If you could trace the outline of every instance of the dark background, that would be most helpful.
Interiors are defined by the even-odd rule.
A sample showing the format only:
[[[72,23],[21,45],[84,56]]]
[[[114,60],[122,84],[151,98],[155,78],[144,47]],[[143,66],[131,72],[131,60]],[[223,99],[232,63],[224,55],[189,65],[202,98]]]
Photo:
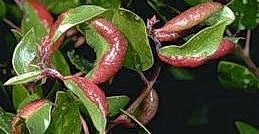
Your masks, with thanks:
[[[218,61],[214,61],[195,69],[189,70],[194,74],[195,79],[191,81],[182,81],[175,79],[171,73],[167,70],[167,66],[163,65],[161,73],[157,81],[154,86],[158,93],[160,98],[160,105],[157,114],[151,123],[147,127],[153,134],[191,134],[189,133],[197,134],[233,134],[238,133],[234,124],[234,121],[240,120],[251,124],[255,126],[259,126],[259,115],[258,117],[259,109],[259,95],[257,92],[253,93],[245,93],[233,90],[225,90],[220,85],[217,78],[217,65]],[[110,95],[117,95],[126,94],[133,98],[137,96],[141,90],[142,84],[136,73],[125,69],[122,69],[114,79],[112,85],[103,85],[106,90],[106,93]],[[155,13],[147,4],[144,0],[137,0],[132,5],[131,10],[140,16],[145,20],[152,17]],[[194,127],[190,127],[188,123],[194,112],[202,106],[208,106],[204,116],[209,121],[206,124]],[[251,53],[253,61],[258,65],[259,59],[258,45],[259,27],[252,32],[251,45]],[[134,134],[138,133],[138,129],[127,129],[121,126],[117,126],[112,131],[113,134]],[[166,3],[183,11],[188,8],[187,4],[182,1],[184,0],[167,0]],[[1,38],[7,34],[7,28],[0,22],[0,45],[4,42]],[[0,49],[0,56],[1,60],[5,60],[5,56],[7,52],[2,50],[6,49],[1,46]],[[11,106],[10,102],[0,102],[0,106],[7,108]],[[9,76],[0,79],[5,82]],[[2,92],[0,92],[0,97],[4,96]],[[150,39],[150,43],[153,44],[153,43]],[[229,60],[227,57],[225,60]],[[147,74],[150,72],[144,72]]]
[[[157,114],[153,120],[147,127],[155,134],[191,134],[189,133],[198,134],[236,134],[238,132],[233,121],[244,121],[254,126],[259,126],[259,95],[257,92],[253,93],[245,93],[233,90],[227,90],[222,88],[217,78],[217,65],[218,61],[214,61],[195,69],[189,70],[195,75],[195,80],[187,81],[176,80],[173,76],[167,69],[165,65],[163,67],[160,75],[155,85],[155,89],[157,89],[160,99],[160,105]],[[112,85],[112,89],[111,93],[114,94],[125,93],[135,98],[141,88],[140,79],[136,80],[137,74],[127,71],[121,71],[115,79],[117,83]],[[203,115],[208,118],[208,123],[200,126],[191,127],[187,124],[195,110],[205,105],[208,106],[207,115]],[[147,4],[144,0],[137,1],[131,5],[135,6],[130,8],[145,20],[152,17],[155,13]],[[259,27],[252,32],[251,45],[251,52],[252,58],[256,65],[258,65],[259,57],[258,47],[259,37]],[[166,0],[168,4],[181,10],[182,11],[188,8],[187,4],[180,0]],[[132,134],[139,133],[134,129],[126,129],[120,126],[113,129],[113,134]],[[227,57],[220,60],[229,60]],[[122,88],[126,90],[117,90]],[[245,33],[241,33],[243,36]]]

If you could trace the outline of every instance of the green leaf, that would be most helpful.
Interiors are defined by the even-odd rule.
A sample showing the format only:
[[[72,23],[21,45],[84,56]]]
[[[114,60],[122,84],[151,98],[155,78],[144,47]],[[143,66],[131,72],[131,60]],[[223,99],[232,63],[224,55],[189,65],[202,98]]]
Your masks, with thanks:
[[[168,69],[171,74],[178,80],[193,80],[194,78],[194,77],[189,70],[182,68],[180,68],[169,66]]]
[[[0,0],[0,19],[1,21],[4,17],[6,13],[6,8],[5,4],[3,0]]]
[[[63,33],[72,27],[79,24],[91,19],[99,15],[105,11],[107,10],[103,8],[98,6],[90,5],[84,5],[73,9],[68,10],[68,11],[63,14],[62,13],[63,17],[64,18],[60,18],[62,19],[59,26],[58,26],[52,39],[51,38],[51,42],[55,42],[60,38]]]
[[[43,20],[41,20],[38,14],[38,11],[33,8],[31,4],[28,0],[25,0],[24,5],[23,4],[25,14],[23,19],[22,22],[22,30],[23,34],[26,34],[32,27],[35,31],[35,38],[36,42],[34,43],[38,43],[41,42],[42,38],[47,34],[50,29],[49,29],[43,24],[49,22],[43,22]]]
[[[31,134],[44,134],[48,127],[50,123],[51,119],[51,109],[52,107],[50,103],[46,103],[44,104],[35,112],[27,118],[25,120],[26,126],[28,129],[30,133]]]
[[[34,93],[34,94],[28,96],[22,101],[20,103],[17,108],[17,111],[20,111],[20,109],[29,103],[35,100],[40,99],[40,95],[38,93]]]
[[[30,82],[37,81],[40,76],[41,72],[42,71],[32,71],[34,72],[30,72],[19,75],[14,77],[10,79],[6,82],[4,84],[5,86],[10,85],[15,85],[24,84]]]
[[[59,91],[56,95],[57,95],[55,103],[55,109],[52,115],[52,120],[50,125],[46,133],[47,134],[80,134],[81,132],[81,122],[80,118],[79,107],[76,101],[67,93]]]
[[[120,113],[120,109],[121,109],[125,108],[128,104],[130,100],[131,99],[127,96],[110,96],[112,97],[107,97],[107,99],[109,106],[109,116],[112,117],[113,117]]]
[[[238,121],[236,121],[235,124],[237,127],[240,133],[241,134],[259,134],[259,130],[248,124],[244,122]]]
[[[13,56],[12,62],[14,70],[15,71],[17,75],[25,73],[31,71],[36,69],[30,66],[30,64],[33,64],[34,58],[35,60],[37,54],[38,44],[35,38],[36,35],[35,34],[34,29],[31,29],[31,30],[27,32],[23,38],[17,45],[14,51]]]
[[[55,69],[63,75],[65,76],[70,75],[70,69],[68,63],[67,63],[65,58],[61,52],[60,51],[56,51],[52,56],[51,60],[53,64]]]
[[[5,112],[0,106],[0,131],[2,130],[5,134],[9,134],[13,133],[11,131],[11,125],[12,117],[15,116],[11,113]]]
[[[151,132],[149,132],[149,130],[142,124],[132,115],[121,109],[120,109],[122,113],[123,113],[129,117],[137,123],[147,134],[151,134]]]
[[[144,22],[139,16],[132,12],[128,10],[121,8],[120,9],[120,10],[114,14],[112,21],[120,30],[128,40],[128,47],[126,55],[124,61],[124,66],[129,69],[135,70],[139,70],[140,67],[142,71],[143,71],[147,70],[152,67],[152,66],[154,62],[153,56],[147,36],[147,34],[146,27]]]
[[[239,89],[246,92],[247,91],[252,91],[259,88],[259,81],[253,73],[249,71],[249,69],[241,65],[239,65],[235,63],[225,61],[221,61],[218,65],[218,77],[219,81],[223,87],[228,88],[234,88]]]
[[[191,6],[196,5],[202,3],[209,2],[213,0],[183,0],[190,5],[193,5]]]
[[[22,85],[17,85],[13,87],[12,94],[13,106],[14,104],[15,109],[17,109],[19,105],[20,105],[23,100],[24,100],[30,95],[26,88]]]
[[[208,25],[213,25],[220,21],[227,21],[227,25],[230,25],[235,20],[235,16],[233,12],[229,7],[225,6],[223,8],[216,12],[206,20],[203,22]]]
[[[80,5],[81,4],[80,0],[38,0],[49,9],[51,13],[56,14],[56,15],[64,12],[71,8],[74,8]]]
[[[84,81],[84,82],[80,80],[74,79],[77,81],[75,81],[72,79],[65,79],[64,82],[65,86],[75,94],[76,94],[84,105],[88,112],[96,129],[100,132],[98,133],[104,133],[107,121],[105,115],[104,116],[102,110],[106,110],[104,109],[100,109],[100,104],[101,106],[103,102],[100,101],[104,98],[100,98],[99,94],[96,92],[100,92],[98,91],[96,91],[95,87],[90,87],[90,89],[83,89],[79,86],[85,87],[87,88],[89,83],[88,83]],[[96,100],[98,97],[99,102],[95,102],[90,99],[91,95],[89,96],[88,96],[83,92],[86,90],[92,91],[91,94],[94,94]],[[81,78],[84,79],[86,78]],[[92,84],[91,86],[93,86]],[[100,90],[99,88],[98,90]]]
[[[230,4],[230,8],[235,12],[236,19],[233,25],[234,28],[242,30],[247,29],[254,29],[257,25],[258,22],[257,22],[259,10],[257,10],[258,6],[258,1],[254,0],[232,0],[234,1]]]
[[[95,5],[101,6],[105,8],[119,9],[117,8],[119,8],[121,3],[120,2],[122,1],[118,0],[92,0],[92,3]]]
[[[226,21],[222,21],[212,26],[206,28],[202,30],[188,40],[184,45],[180,46],[173,45],[162,47],[160,50],[160,54],[164,55],[168,57],[173,57],[190,58],[188,57],[197,58],[206,58],[213,55],[216,51],[221,41],[226,25]]]
[[[75,51],[73,50],[69,51],[67,51],[67,55],[71,63],[78,69],[83,72],[87,73],[93,68],[93,64],[91,63],[86,59],[80,55],[75,53]]]

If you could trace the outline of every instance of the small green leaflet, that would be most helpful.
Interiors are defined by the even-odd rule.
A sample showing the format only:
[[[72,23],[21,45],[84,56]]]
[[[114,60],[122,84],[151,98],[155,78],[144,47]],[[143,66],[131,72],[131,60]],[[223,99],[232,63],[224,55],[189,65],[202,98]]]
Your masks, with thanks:
[[[64,92],[58,91],[56,95],[55,107],[54,111],[52,115],[52,120],[50,125],[46,133],[47,134],[80,134],[81,132],[81,123],[80,118],[79,107],[77,103],[69,94]]]
[[[91,19],[99,15],[105,11],[107,10],[103,8],[98,6],[90,5],[84,5],[73,9],[71,9],[61,15],[60,17],[63,17],[60,23],[56,29],[55,33],[52,39],[51,38],[51,42],[55,42],[60,38],[62,34],[72,27],[79,24]]]
[[[4,84],[5,86],[10,85],[15,85],[24,84],[29,82],[33,82],[37,80],[39,80],[41,72],[42,71],[32,71],[34,72],[30,72],[19,75],[14,77],[10,79],[6,82]]]
[[[51,119],[51,111],[52,105],[50,103],[46,103],[42,105],[39,109],[26,119],[25,120],[26,126],[28,129],[30,133],[31,134],[44,134],[47,129],[49,126]]]
[[[248,92],[250,91],[254,91],[254,89],[258,89],[259,87],[259,81],[253,73],[249,71],[249,69],[241,65],[239,65],[235,63],[225,61],[221,61],[218,65],[218,77],[219,81],[223,87],[228,88],[234,88],[239,89],[242,91]]]
[[[131,99],[127,96],[110,96],[112,97],[107,97],[107,99],[109,106],[109,115],[110,117],[114,117],[115,116],[121,112],[120,109],[122,109],[126,107],[130,100]]]
[[[0,106],[0,132],[1,130],[6,134],[11,134],[11,125],[12,117],[15,116],[11,113],[5,112]]]
[[[237,127],[240,133],[238,134],[259,134],[259,130],[248,124],[244,122],[238,121],[236,121],[235,124]]]
[[[233,12],[229,7],[225,6],[223,8],[216,12],[206,20],[202,23],[204,23],[208,25],[213,25],[220,21],[227,21],[227,25],[229,25],[234,22],[235,18],[235,16]]]
[[[185,58],[192,57],[198,58],[203,57],[208,57],[214,54],[216,51],[220,43],[223,36],[224,31],[226,26],[226,21],[222,21],[212,26],[206,28],[202,30],[188,40],[184,45],[180,46],[173,45],[169,46],[166,46],[160,49],[160,53],[163,55],[170,57],[187,57]]]
[[[173,66],[168,66],[167,69],[175,78],[175,79],[180,80],[194,80],[194,76],[190,71],[190,70],[182,68],[172,67]]]

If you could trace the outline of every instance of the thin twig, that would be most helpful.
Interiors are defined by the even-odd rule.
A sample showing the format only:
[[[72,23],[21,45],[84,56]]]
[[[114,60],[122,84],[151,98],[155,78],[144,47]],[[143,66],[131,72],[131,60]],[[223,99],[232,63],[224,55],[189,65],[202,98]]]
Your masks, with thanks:
[[[84,132],[84,134],[89,134],[89,130],[85,120],[84,119],[81,115],[80,113],[80,118],[81,122]]]
[[[15,29],[19,32],[23,31],[22,30],[12,22],[9,20],[5,18],[2,20],[7,24],[11,26],[11,27]]]
[[[72,75],[78,77],[79,77],[85,74],[82,72],[78,72]]]
[[[127,108],[126,112],[132,114],[136,110],[153,88],[153,86],[157,79],[160,73],[161,68],[162,67],[158,66],[153,74],[153,75],[149,81],[148,82],[143,73],[140,73],[141,78],[148,83],[147,84],[147,85],[143,90],[139,97]],[[125,114],[123,114],[119,116],[113,121],[112,122],[113,124],[109,127],[110,129],[115,126],[119,124],[119,120],[120,121],[124,119],[129,120],[128,122],[130,123],[130,121]]]
[[[250,57],[250,44],[251,34],[251,30],[248,30],[246,36],[246,41],[245,48],[243,50],[246,57]]]
[[[236,49],[240,54],[240,56],[247,65],[250,70],[255,74],[258,79],[259,77],[259,68],[258,70],[255,64],[254,64],[250,57],[246,56],[246,55],[244,51],[240,46],[236,45]]]

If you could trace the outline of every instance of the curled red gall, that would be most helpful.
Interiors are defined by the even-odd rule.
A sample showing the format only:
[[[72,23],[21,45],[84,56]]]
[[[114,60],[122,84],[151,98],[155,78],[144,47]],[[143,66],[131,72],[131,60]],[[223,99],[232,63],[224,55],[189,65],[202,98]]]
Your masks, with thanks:
[[[208,61],[211,60],[215,60],[227,55],[227,54],[231,53],[235,45],[234,44],[232,41],[225,39],[223,39],[219,45],[219,46],[213,55],[211,55],[200,57],[190,57],[184,56],[178,57],[174,56],[170,57],[171,56],[164,55],[160,53],[158,55],[161,61],[162,61],[170,65],[177,67],[183,67],[192,68],[200,66],[204,64]]]
[[[45,5],[43,5],[36,0],[28,0],[28,1],[31,5],[39,17],[42,22],[46,28],[50,29],[53,23],[53,19],[51,15],[48,10],[43,6]]]
[[[140,106],[140,117],[139,115],[138,119],[141,123],[145,125],[146,124],[150,122],[154,117],[155,116],[158,109],[159,101],[159,97],[155,89],[152,89],[149,95],[145,98]]]
[[[108,105],[104,92],[94,83],[88,79],[84,77],[68,76],[70,77],[65,77],[64,80],[71,80],[79,86],[83,91],[86,97],[90,99],[94,104],[96,104],[100,111],[103,115],[105,117],[107,116],[108,106]]]
[[[127,46],[127,41],[123,35],[116,26],[112,24],[112,23],[105,19],[96,19],[92,21],[91,22],[91,23],[99,34],[108,42],[109,48],[106,52],[101,58],[97,65],[96,66],[92,71],[92,73],[89,77],[90,80],[97,84],[104,82],[108,80],[117,73],[121,66],[126,52]]]
[[[209,2],[205,3],[199,4],[183,12],[179,15],[175,17],[169,21],[162,27],[154,30],[153,35],[156,38],[160,41],[173,41],[180,37],[182,31],[187,30],[200,23],[206,19],[210,16],[215,12],[222,8],[222,4],[221,4],[217,2]]]
[[[49,103],[48,100],[43,99],[39,99],[34,101],[33,101],[21,108],[19,112],[12,118],[11,127],[12,125],[12,133],[15,134],[20,134],[21,132],[21,127],[16,125],[20,124],[19,123],[21,119],[21,118],[26,119],[31,116],[31,115],[39,110],[44,104]]]

